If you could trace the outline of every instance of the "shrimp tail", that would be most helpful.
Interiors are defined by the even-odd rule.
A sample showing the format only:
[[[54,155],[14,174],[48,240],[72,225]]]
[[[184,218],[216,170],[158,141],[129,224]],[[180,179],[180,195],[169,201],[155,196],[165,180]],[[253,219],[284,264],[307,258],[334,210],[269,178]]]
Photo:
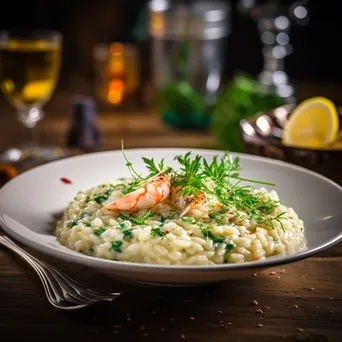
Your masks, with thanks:
[[[182,218],[184,216],[191,210],[195,207],[195,203],[190,203],[192,204],[188,204],[181,212],[179,216],[179,218]]]
[[[193,195],[186,195],[184,196],[180,195],[181,187],[171,188],[171,189],[171,196],[172,200],[176,205],[182,209],[180,213],[179,218],[181,218],[186,215],[189,211],[193,210],[193,209],[202,205],[206,202],[206,195],[202,192],[197,193],[199,194]]]

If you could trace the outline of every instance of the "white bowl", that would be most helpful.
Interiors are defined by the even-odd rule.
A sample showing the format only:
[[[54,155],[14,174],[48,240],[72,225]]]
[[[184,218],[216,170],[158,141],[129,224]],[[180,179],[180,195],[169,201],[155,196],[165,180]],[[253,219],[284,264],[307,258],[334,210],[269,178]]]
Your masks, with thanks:
[[[113,261],[88,256],[68,249],[60,245],[53,234],[53,230],[56,214],[61,213],[79,190],[84,190],[109,180],[129,175],[121,151],[112,151],[89,154],[65,159],[40,166],[17,176],[0,189],[0,218],[3,229],[16,240],[43,253],[68,262],[93,267],[107,275],[145,283],[165,285],[195,285],[225,281],[232,278],[249,276],[256,270],[297,261],[311,256],[328,248],[342,240],[342,188],[330,180],[314,172],[286,163],[265,158],[241,154],[232,154],[239,157],[242,168],[241,176],[276,183],[275,189],[285,205],[293,207],[305,224],[308,249],[295,255],[273,257],[261,261],[209,266],[167,266]],[[164,158],[167,163],[173,164],[174,156],[186,153],[187,149],[143,149],[127,150],[126,154],[138,172],[146,172],[141,156],[158,159]],[[193,149],[193,154],[198,154],[210,160],[216,154],[222,155],[223,151]],[[72,185],[61,182],[60,177],[70,178]]]

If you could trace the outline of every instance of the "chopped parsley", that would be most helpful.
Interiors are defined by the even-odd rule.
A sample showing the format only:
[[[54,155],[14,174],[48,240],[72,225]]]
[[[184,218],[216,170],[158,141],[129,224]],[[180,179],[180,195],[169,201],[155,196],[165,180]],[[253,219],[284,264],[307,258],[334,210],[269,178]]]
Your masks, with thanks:
[[[196,224],[196,222],[193,218],[189,217],[182,217],[181,219],[182,221],[187,223]]]
[[[100,204],[107,200],[111,194],[114,190],[116,188],[112,187],[109,187],[108,189],[107,187],[104,193],[94,195],[93,200],[94,201]]]
[[[155,218],[153,219],[156,221],[161,222],[159,223],[164,223],[166,219],[164,216],[160,215]]]
[[[95,194],[91,199],[88,195],[86,198],[85,202],[87,203],[90,201],[94,201],[98,203],[99,204],[101,204],[107,200],[115,189],[118,187],[125,187],[125,185],[123,184],[119,184],[115,185],[109,184],[110,185],[106,187],[104,184],[105,191],[98,194]]]
[[[163,223],[167,220],[172,220],[174,219],[179,215],[180,211],[178,210],[170,210],[170,213],[174,213],[175,214],[171,214],[165,217],[164,216],[160,214],[155,218],[153,219],[160,222]]]
[[[160,237],[164,237],[166,235],[165,232],[163,232],[158,226],[157,228],[153,228],[151,231],[151,236],[155,238]]]
[[[225,239],[225,237],[219,236],[214,236],[213,234],[210,238],[212,239],[213,243],[217,246],[222,243]]]
[[[85,219],[83,218],[90,216],[86,213],[81,213],[78,218],[77,220],[78,220]]]
[[[123,231],[124,238],[130,239],[133,238],[133,229],[131,229]]]
[[[225,251],[230,251],[234,249],[236,245],[235,244],[234,242],[229,242],[231,243],[227,243],[225,249],[227,250]]]
[[[99,204],[100,204],[107,200],[109,198],[103,194],[97,194],[96,196],[95,194],[92,200],[98,203]]]
[[[69,221],[67,225],[70,229],[71,228],[79,223],[80,220],[85,219],[83,218],[90,216],[86,213],[81,213],[76,220]],[[83,223],[88,227],[92,226],[90,224],[90,223],[86,222],[87,223]]]
[[[214,235],[208,227],[203,227],[205,228],[200,228],[201,231],[203,236],[208,239],[211,239],[213,242],[215,246],[215,248],[219,246],[225,239],[225,237],[219,236]]]
[[[70,229],[71,228],[76,225],[78,224],[78,222],[74,220],[70,221],[69,221],[67,225]]]
[[[102,235],[106,230],[106,228],[102,227],[101,227],[97,229],[94,229],[93,233],[98,236]]]
[[[118,240],[119,241],[112,242],[112,244],[110,250],[112,250],[116,252],[121,252],[121,247],[123,243],[122,241]]]
[[[148,212],[141,216],[137,218],[131,217],[132,216],[127,216],[121,213],[118,216],[118,218],[120,218],[123,220],[129,221],[134,224],[141,225],[145,225],[147,220],[153,216],[155,215],[155,213],[150,211],[148,211]]]
[[[117,229],[122,229],[126,228],[126,226],[125,222],[123,222],[119,224],[116,228]]]

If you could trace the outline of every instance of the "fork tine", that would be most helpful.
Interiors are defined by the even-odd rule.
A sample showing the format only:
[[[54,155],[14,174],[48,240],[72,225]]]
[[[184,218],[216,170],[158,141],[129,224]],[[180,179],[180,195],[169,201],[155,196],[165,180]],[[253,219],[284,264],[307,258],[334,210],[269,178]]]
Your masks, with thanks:
[[[109,294],[103,295],[99,293],[87,288],[83,288],[83,286],[79,284],[79,283],[60,271],[54,268],[53,268],[56,273],[70,286],[81,296],[87,299],[92,301],[107,300],[113,300],[117,298],[120,294],[121,293]]]
[[[84,288],[84,285],[82,285],[78,282],[54,267],[55,266],[49,265],[49,267],[68,283],[71,286],[81,295],[81,293],[84,294],[90,298],[98,300],[102,298],[102,299],[106,300],[107,299],[114,299],[120,295],[122,294],[120,293],[109,293],[104,295],[100,293],[88,288]]]
[[[80,301],[83,302],[87,302],[91,301],[93,302],[98,300],[92,296],[88,296],[83,292],[86,292],[79,289],[81,288],[78,288],[68,279],[66,275],[61,272],[60,272],[55,269],[50,269],[49,271],[61,284],[62,282],[65,287],[65,294],[66,296],[70,295],[76,298]]]
[[[51,270],[46,267],[42,266],[46,269],[45,270],[49,275],[52,283],[57,287],[58,286],[62,293],[61,298],[62,296],[62,301],[67,302],[69,302],[75,304],[84,304],[89,303],[89,300],[88,300],[81,296],[66,282],[61,277],[57,277]]]

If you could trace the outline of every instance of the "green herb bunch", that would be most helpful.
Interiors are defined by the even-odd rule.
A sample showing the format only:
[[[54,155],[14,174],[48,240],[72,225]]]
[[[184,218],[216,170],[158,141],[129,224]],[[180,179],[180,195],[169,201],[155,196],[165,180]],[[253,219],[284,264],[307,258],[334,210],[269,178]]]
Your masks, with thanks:
[[[276,186],[272,183],[258,180],[244,178],[240,176],[241,167],[239,157],[233,157],[227,150],[222,157],[214,156],[211,162],[198,155],[191,159],[191,151],[181,155],[177,156],[173,159],[178,162],[180,166],[177,170],[165,165],[164,158],[157,162],[152,158],[151,159],[144,157],[142,159],[149,173],[145,178],[136,172],[126,156],[122,144],[122,149],[126,164],[133,178],[132,182],[128,184],[126,192],[133,191],[147,183],[155,177],[163,173],[170,174],[172,186],[180,190],[180,195],[196,197],[200,192],[217,200],[219,204],[219,208],[213,208],[209,214],[209,218],[213,221],[219,221],[227,213],[231,211],[240,212],[235,218],[254,220],[258,225],[263,224],[267,227],[273,227],[273,221],[276,221],[283,227],[281,220],[285,213],[282,213],[276,217],[271,216],[275,208],[279,207],[280,202],[269,199],[263,199],[261,192],[256,194],[250,185],[243,185],[240,183],[252,183],[267,186]]]

